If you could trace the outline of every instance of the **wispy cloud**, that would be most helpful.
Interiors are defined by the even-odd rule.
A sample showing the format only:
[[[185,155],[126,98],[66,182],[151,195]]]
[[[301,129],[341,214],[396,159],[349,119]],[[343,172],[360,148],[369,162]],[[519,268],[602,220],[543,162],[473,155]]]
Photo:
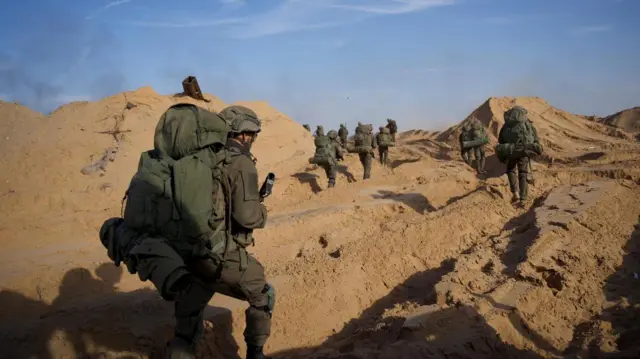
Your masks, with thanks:
[[[167,22],[159,21],[125,21],[122,23],[134,26],[143,27],[170,28],[185,28],[208,27],[243,23],[247,20],[244,18],[222,18],[224,19],[208,20],[190,20],[177,22],[165,21]]]
[[[291,32],[318,29],[343,25],[360,21],[374,16],[397,15],[421,11],[434,7],[454,4],[460,0],[316,0],[312,1],[304,0],[280,0],[265,2],[259,6],[252,5],[244,0],[218,0],[221,7],[217,12],[207,11],[214,20],[185,20],[173,21],[177,17],[170,14],[163,14],[164,18],[150,18],[145,14],[144,20],[121,21],[130,25],[144,27],[188,28],[199,27],[208,27],[226,25],[225,33],[231,38],[254,38]],[[120,0],[112,3],[111,7],[129,2],[134,0]],[[103,12],[106,6],[98,10]],[[274,5],[265,7],[270,4]]]
[[[571,33],[578,34],[585,34],[596,33],[607,32],[612,30],[612,27],[608,25],[591,25],[589,26],[581,26],[571,29]]]
[[[374,0],[362,1],[352,1],[342,1],[338,3],[329,5],[334,8],[335,8],[385,15],[401,14],[414,12],[437,6],[452,5],[456,0],[396,0],[378,1]],[[358,3],[357,5],[353,3]]]
[[[85,17],[86,20],[90,20],[94,18],[100,13],[110,8],[118,6],[134,1],[135,0],[116,0],[110,2],[94,11],[89,15]]]

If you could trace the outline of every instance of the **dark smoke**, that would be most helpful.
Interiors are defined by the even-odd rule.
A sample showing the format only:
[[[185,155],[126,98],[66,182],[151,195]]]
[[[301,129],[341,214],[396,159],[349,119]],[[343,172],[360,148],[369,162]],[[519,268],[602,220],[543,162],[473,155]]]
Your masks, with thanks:
[[[82,14],[53,5],[45,4],[37,10],[29,11],[18,8],[4,13],[0,18],[0,22],[8,17],[19,18],[19,22],[14,21],[14,28],[10,40],[0,51],[0,93],[9,100],[18,102],[41,112],[49,112],[70,99],[96,99],[125,90],[126,80],[120,70],[120,53],[115,36],[95,23],[85,20]]]

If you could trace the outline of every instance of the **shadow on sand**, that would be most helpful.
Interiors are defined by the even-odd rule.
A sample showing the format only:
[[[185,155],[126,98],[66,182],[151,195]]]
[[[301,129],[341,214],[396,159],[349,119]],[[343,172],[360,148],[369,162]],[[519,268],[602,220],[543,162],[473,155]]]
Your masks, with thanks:
[[[118,292],[116,286],[122,275],[122,268],[110,263],[104,263],[96,271],[97,279],[87,268],[76,268],[68,271],[61,281],[58,296],[49,304],[43,301],[29,298],[19,293],[4,289],[0,293],[0,307],[3,311],[0,321],[0,338],[1,358],[35,358],[50,359],[67,357],[74,358],[111,358],[138,359],[142,356],[152,358],[162,358],[167,341],[173,336],[173,304],[162,300],[154,289],[141,289],[126,293]],[[208,332],[205,344],[198,350],[206,357],[214,357],[237,358],[238,346],[231,334],[232,322],[231,312],[225,308],[207,307],[204,317],[212,322],[214,333]]]

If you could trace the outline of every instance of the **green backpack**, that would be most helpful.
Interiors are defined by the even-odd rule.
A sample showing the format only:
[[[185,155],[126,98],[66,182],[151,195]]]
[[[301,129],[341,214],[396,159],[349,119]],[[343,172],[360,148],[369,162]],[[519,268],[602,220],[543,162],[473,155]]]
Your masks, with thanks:
[[[381,132],[378,137],[378,145],[384,147],[390,147],[394,145],[393,139],[390,133]]]
[[[335,161],[335,156],[333,146],[329,137],[325,135],[320,135],[315,137],[314,143],[316,148],[314,156],[311,158],[310,163],[320,165],[334,165],[336,160]]]
[[[137,171],[133,177],[123,200],[126,204],[123,213],[124,222],[128,227],[147,234],[165,238],[183,258],[195,258],[212,256],[223,257],[229,235],[230,206],[225,205],[228,201],[230,188],[226,172],[226,165],[229,161],[229,156],[224,146],[230,126],[221,116],[191,104],[177,104],[169,108],[161,117],[156,127],[154,139],[154,149],[141,154]]]
[[[362,154],[370,153],[372,150],[372,135],[370,129],[368,125],[362,125],[360,130],[354,137],[354,142],[355,152]]]
[[[505,123],[499,134],[499,143],[495,149],[496,155],[501,162],[505,162],[511,159],[515,160],[525,157],[531,157],[543,154],[543,149],[539,142],[536,130],[528,119],[526,109],[517,106],[509,110],[504,113]]]

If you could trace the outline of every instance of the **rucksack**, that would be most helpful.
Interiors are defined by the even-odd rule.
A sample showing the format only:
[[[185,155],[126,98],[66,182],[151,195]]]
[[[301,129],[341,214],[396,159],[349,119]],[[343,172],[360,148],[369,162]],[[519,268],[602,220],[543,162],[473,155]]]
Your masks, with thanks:
[[[310,160],[311,164],[324,165],[335,165],[335,157],[333,145],[330,138],[327,136],[317,136],[314,141],[316,148],[314,156]]]
[[[389,128],[390,132],[393,133],[397,132],[397,125],[395,121],[396,120],[392,120],[387,124],[387,128]]]
[[[354,137],[354,142],[355,152],[362,154],[370,153],[372,150],[372,135],[368,132],[358,132]]]
[[[532,144],[536,142],[536,135],[532,125],[528,119],[526,109],[515,107],[505,112],[505,123],[500,132],[499,139],[499,143],[526,144]]]
[[[161,117],[155,129],[154,142],[154,149],[141,154],[137,171],[133,177],[123,199],[126,204],[123,211],[124,222],[128,227],[140,232],[165,238],[183,258],[194,258],[212,256],[223,257],[229,236],[230,206],[227,205],[230,191],[226,168],[230,158],[225,145],[230,126],[221,116],[191,104],[177,104],[169,108]]]
[[[391,134],[383,132],[380,132],[378,136],[378,144],[379,146],[388,147],[395,145],[394,144]]]

